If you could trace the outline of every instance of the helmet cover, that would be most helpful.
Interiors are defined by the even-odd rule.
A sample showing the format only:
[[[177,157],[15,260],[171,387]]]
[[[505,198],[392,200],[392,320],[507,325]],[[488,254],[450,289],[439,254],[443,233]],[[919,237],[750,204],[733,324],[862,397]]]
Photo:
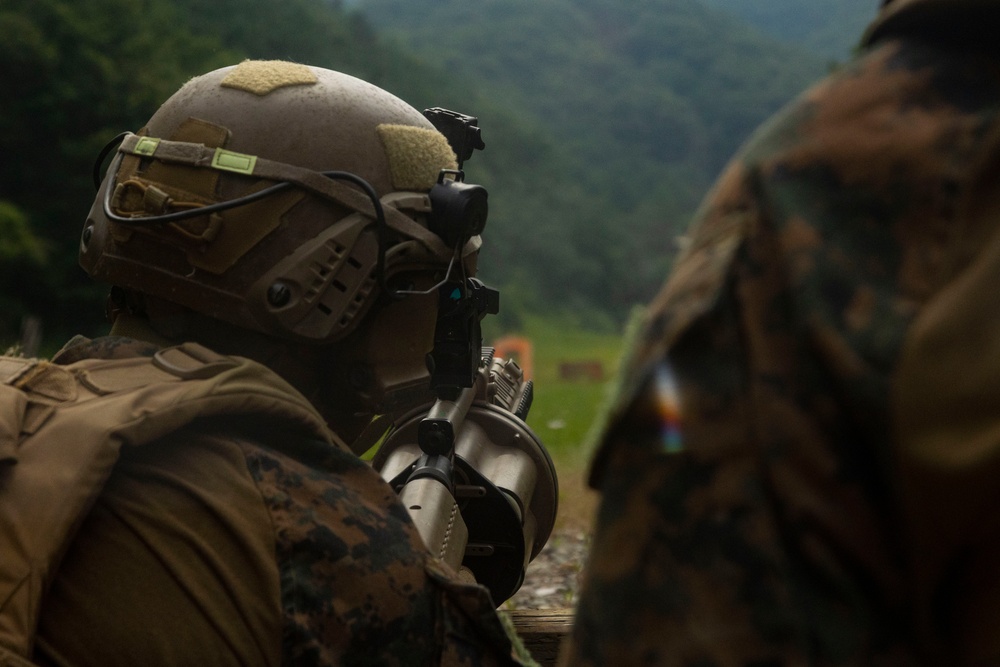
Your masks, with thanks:
[[[352,331],[376,298],[381,279],[412,268],[442,270],[456,254],[473,254],[480,244],[477,236],[459,249],[450,248],[426,228],[432,205],[428,193],[444,171],[456,169],[456,158],[445,137],[413,107],[378,87],[336,71],[280,61],[248,61],[194,78],[166,101],[141,130],[124,141],[103,182],[85,226],[80,249],[80,263],[92,278],[155,296],[232,324],[281,338],[316,343],[337,341]],[[248,201],[235,207],[213,208],[243,198]],[[384,211],[384,225],[379,226],[378,208]]]

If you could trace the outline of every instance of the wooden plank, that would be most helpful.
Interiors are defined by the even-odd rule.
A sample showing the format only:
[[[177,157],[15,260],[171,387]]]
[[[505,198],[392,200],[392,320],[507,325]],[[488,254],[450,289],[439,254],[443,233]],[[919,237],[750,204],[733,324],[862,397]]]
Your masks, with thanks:
[[[537,662],[544,667],[549,667],[555,665],[562,642],[568,635],[572,626],[573,609],[550,609],[548,610],[508,610],[507,613],[525,646]]]

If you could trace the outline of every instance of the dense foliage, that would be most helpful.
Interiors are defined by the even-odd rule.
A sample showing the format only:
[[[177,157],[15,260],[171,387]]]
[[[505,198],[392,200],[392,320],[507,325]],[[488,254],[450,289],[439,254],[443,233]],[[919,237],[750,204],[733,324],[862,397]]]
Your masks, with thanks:
[[[691,0],[652,0],[623,7],[618,0],[365,0],[362,7],[370,19],[336,0],[4,0],[0,5],[0,81],[7,92],[0,122],[0,342],[14,339],[23,314],[41,315],[51,337],[99,331],[104,289],[92,288],[76,264],[77,237],[94,195],[90,169],[101,146],[120,131],[139,128],[156,106],[190,76],[247,58],[285,58],[347,71],[389,89],[420,108],[439,105],[479,115],[488,149],[468,162],[469,179],[489,186],[491,210],[483,268],[487,280],[502,287],[507,317],[528,310],[574,309],[584,323],[619,320],[633,302],[646,300],[663,277],[675,235],[722,163],[754,126],[822,70],[823,61],[746,29],[739,21]]]
[[[744,19],[765,33],[786,41],[798,43],[835,61],[844,61],[858,42],[864,27],[873,19],[880,4],[880,0],[824,0],[820,2],[811,2],[807,0],[701,0],[705,4],[722,10]]]
[[[825,60],[770,38],[732,17],[692,0],[649,0],[624,5],[618,0],[363,0],[357,4],[373,22],[412,51],[475,83],[476,87],[516,108],[519,118],[542,128],[565,159],[551,172],[538,175],[532,196],[549,191],[539,209],[517,200],[518,210],[504,213],[503,222],[518,236],[500,247],[498,259],[504,270],[519,266],[518,258],[531,260],[524,270],[535,277],[531,292],[547,303],[596,306],[620,318],[634,301],[646,301],[665,275],[676,237],[707,186],[747,135],[765,118],[825,70]],[[484,121],[484,129],[502,142],[507,140]]]

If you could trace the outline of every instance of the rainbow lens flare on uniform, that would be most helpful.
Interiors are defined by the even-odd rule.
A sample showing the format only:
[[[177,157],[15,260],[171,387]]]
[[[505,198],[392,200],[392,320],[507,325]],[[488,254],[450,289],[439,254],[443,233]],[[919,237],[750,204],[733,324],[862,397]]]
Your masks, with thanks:
[[[654,405],[660,429],[661,442],[665,452],[676,453],[683,449],[681,430],[681,412],[678,388],[675,376],[669,364],[664,361],[656,366],[653,377]]]

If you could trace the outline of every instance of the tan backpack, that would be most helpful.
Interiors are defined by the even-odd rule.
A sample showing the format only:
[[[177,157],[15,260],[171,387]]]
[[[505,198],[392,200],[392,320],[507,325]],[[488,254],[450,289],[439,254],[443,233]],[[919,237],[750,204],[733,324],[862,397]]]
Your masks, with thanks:
[[[215,416],[251,416],[273,420],[290,436],[338,442],[314,408],[297,391],[264,366],[242,358],[222,356],[194,343],[161,350],[155,356],[113,360],[89,359],[64,366],[36,360],[0,356],[0,665],[29,665],[41,600],[69,544],[118,460],[120,447],[147,445],[197,419]]]

